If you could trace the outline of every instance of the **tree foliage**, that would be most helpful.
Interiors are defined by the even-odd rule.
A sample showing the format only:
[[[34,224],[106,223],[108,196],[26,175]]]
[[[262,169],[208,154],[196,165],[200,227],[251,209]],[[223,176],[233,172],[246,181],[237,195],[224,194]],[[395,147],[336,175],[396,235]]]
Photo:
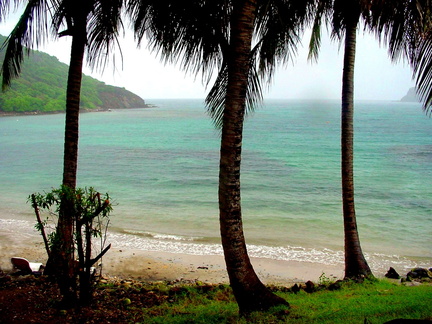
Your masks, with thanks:
[[[32,51],[31,55],[23,62],[22,70],[20,78],[14,79],[11,84],[11,87],[0,95],[0,111],[12,113],[33,112],[64,112],[66,99],[66,86],[68,70],[68,66],[60,61],[55,57],[39,51]],[[97,109],[120,108],[132,108],[145,107],[145,102],[142,98],[123,88],[112,86],[88,76],[83,76],[81,101],[80,105],[82,109],[92,110]],[[2,50],[0,53],[0,60],[3,61],[4,54]],[[0,43],[3,43],[6,38],[0,35]]]
[[[79,295],[80,304],[87,304],[90,300],[91,296],[92,280],[94,277],[94,264],[109,250],[110,245],[106,246],[106,233],[109,223],[109,215],[112,210],[109,193],[102,195],[93,188],[77,188],[76,190],[63,186],[58,189],[54,189],[50,192],[41,194],[41,193],[32,194],[29,199],[35,211],[37,219],[36,229],[40,231],[44,239],[48,256],[54,250],[59,249],[61,244],[59,235],[55,224],[58,224],[58,218],[62,211],[62,202],[65,198],[73,204],[71,204],[74,228],[74,241],[72,254],[74,255],[75,265],[71,270],[73,278],[79,278],[79,284],[78,288],[74,287],[74,293]],[[95,239],[100,239],[99,244],[95,243]],[[40,214],[45,216],[43,219]]]

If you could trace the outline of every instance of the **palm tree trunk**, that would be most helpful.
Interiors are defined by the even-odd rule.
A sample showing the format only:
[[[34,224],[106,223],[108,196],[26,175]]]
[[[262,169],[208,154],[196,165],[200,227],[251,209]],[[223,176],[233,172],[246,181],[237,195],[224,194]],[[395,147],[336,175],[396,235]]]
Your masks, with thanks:
[[[85,46],[85,39],[78,39],[82,37],[73,36],[71,55],[68,77],[66,104],[65,140],[64,149],[63,185],[72,188],[76,187],[78,156],[79,126],[79,114],[80,96],[82,76],[83,59]]]
[[[228,66],[228,83],[223,120],[220,159],[219,192],[220,226],[222,241],[227,269],[231,285],[241,313],[267,309],[272,306],[279,304],[288,304],[285,300],[271,293],[262,283],[257,276],[252,266],[248,255],[243,232],[240,196],[240,170],[243,126],[246,100],[246,93],[250,63],[251,44],[256,6],[256,0],[240,0],[235,2],[231,34],[231,49]]]
[[[79,109],[83,61],[86,42],[85,24],[83,24],[82,30],[75,32],[72,38],[71,55],[69,68],[66,98],[66,111],[64,153],[64,162],[63,185],[64,189],[67,193],[61,203],[57,231],[59,241],[58,252],[52,255],[53,260],[49,260],[47,264],[55,268],[49,270],[49,273],[58,272],[55,275],[57,278],[65,306],[72,306],[76,301],[76,278],[74,262],[74,254],[73,227],[75,218],[74,195],[76,185],[78,153],[79,127]],[[75,26],[78,28],[79,24]]]
[[[345,244],[345,278],[358,278],[364,276],[371,276],[372,273],[364,257],[361,247],[357,227],[354,199],[354,132],[353,128],[354,102],[354,73],[357,25],[357,19],[347,22],[345,44],[342,91],[341,134],[342,174],[342,189]]]

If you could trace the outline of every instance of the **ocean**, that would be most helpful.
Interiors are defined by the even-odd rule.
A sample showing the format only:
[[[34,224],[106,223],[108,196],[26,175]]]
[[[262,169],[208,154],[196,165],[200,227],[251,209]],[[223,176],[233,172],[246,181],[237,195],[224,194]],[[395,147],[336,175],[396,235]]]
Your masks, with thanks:
[[[109,240],[116,246],[148,250],[196,254],[222,254],[219,233],[217,198],[220,134],[207,114],[202,100],[146,100],[157,108],[119,110],[81,114],[78,179],[78,187],[94,187],[102,193],[109,192],[114,206],[110,221]],[[241,180],[244,229],[250,255],[256,257],[330,264],[343,266],[343,235],[340,166],[340,105],[339,101],[283,100],[267,100],[246,117],[244,133]],[[432,266],[432,119],[422,111],[420,104],[384,101],[357,101],[355,107],[355,183],[357,220],[362,247],[373,270],[382,272],[390,266],[400,269],[408,269],[415,266]],[[64,114],[49,115],[13,116],[0,118],[0,230],[30,232],[35,222],[33,212],[27,198],[31,193],[49,191],[60,186],[62,177]]]

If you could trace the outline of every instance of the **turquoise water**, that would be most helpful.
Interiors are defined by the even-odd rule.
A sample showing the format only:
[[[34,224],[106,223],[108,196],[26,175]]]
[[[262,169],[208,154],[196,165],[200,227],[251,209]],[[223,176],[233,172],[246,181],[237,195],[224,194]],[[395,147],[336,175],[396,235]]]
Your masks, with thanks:
[[[115,205],[111,220],[111,240],[120,245],[137,248],[199,254],[220,254],[217,193],[219,153],[219,131],[214,128],[200,100],[152,100],[159,108],[124,110],[81,114],[80,152],[78,186],[93,186],[100,191],[110,193]],[[343,235],[340,186],[340,109],[338,101],[307,101],[269,100],[246,119],[242,163],[242,201],[245,233],[251,255],[272,258],[338,264],[343,262]],[[362,246],[375,270],[395,264],[401,267],[432,263],[432,120],[423,113],[419,104],[392,102],[357,102],[355,122],[355,165],[356,209]],[[63,146],[64,115],[0,117],[0,220],[3,227],[18,228],[31,225],[34,217],[26,198],[33,192],[47,191],[61,183]]]

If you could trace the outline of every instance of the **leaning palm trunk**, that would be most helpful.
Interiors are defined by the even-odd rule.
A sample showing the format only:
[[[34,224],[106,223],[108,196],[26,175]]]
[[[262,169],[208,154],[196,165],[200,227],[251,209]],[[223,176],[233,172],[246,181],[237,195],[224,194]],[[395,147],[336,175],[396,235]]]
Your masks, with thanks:
[[[8,43],[4,62],[2,67],[4,88],[9,86],[12,78],[19,76],[25,47],[31,48],[41,42],[47,35],[50,25],[53,31],[61,36],[72,36],[71,54],[66,95],[66,117],[65,128],[63,185],[59,211],[59,217],[55,235],[53,236],[52,247],[48,247],[49,255],[46,269],[46,273],[55,277],[58,281],[64,302],[69,306],[76,301],[76,269],[74,259],[74,223],[77,219],[76,203],[76,189],[79,129],[79,110],[83,60],[85,49],[89,48],[89,61],[93,66],[103,62],[117,36],[121,26],[121,11],[125,2],[121,0],[106,0],[102,1],[74,0],[48,1],[32,0],[27,3],[23,14],[8,39]],[[59,29],[65,26],[67,29],[59,33]],[[101,51],[103,59],[99,60]],[[4,14],[0,9],[0,17]]]
[[[361,248],[357,227],[354,200],[354,176],[353,159],[354,132],[353,127],[354,103],[354,70],[356,43],[357,21],[351,21],[347,23],[346,31],[344,60],[342,90],[341,135],[342,173],[342,187],[343,209],[345,244],[345,278],[358,278],[364,276],[371,276],[372,273],[366,261]]]
[[[64,196],[64,200],[61,203],[59,218],[57,228],[58,245],[51,255],[47,265],[47,272],[57,277],[63,300],[64,305],[73,305],[76,301],[76,278],[74,262],[74,254],[73,229],[76,212],[74,206],[74,193],[76,186],[78,154],[79,124],[79,110],[83,60],[86,43],[85,23],[80,31],[76,30],[72,38],[71,54],[68,78],[66,98],[66,113],[65,132],[64,155],[64,162],[63,185],[69,194]]]
[[[246,93],[250,63],[251,44],[256,4],[255,0],[241,0],[235,2],[231,34],[231,49],[228,67],[228,83],[223,120],[220,159],[219,191],[220,226],[222,241],[227,269],[231,285],[241,313],[248,313],[252,311],[265,310],[275,305],[282,304],[289,305],[286,301],[270,292],[262,283],[257,276],[252,266],[248,255],[243,232],[242,223],[240,195],[240,170],[243,126],[246,100]]]

